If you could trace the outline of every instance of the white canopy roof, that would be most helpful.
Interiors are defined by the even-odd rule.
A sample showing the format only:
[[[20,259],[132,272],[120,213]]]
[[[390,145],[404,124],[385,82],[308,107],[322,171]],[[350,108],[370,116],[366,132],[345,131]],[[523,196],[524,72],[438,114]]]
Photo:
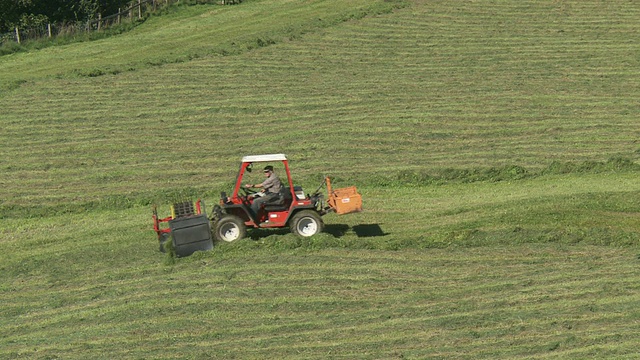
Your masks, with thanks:
[[[282,161],[287,160],[285,154],[267,154],[263,155],[255,155],[245,156],[242,158],[242,162],[259,162],[278,161]]]

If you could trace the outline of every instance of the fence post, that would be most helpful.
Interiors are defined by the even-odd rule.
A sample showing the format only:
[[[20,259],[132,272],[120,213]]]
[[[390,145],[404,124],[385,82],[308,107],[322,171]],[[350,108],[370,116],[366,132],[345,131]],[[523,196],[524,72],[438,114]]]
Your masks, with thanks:
[[[138,9],[139,13],[138,15],[138,19],[142,19],[141,10],[141,0],[138,0]]]
[[[101,29],[101,15],[102,14],[98,13],[98,19],[97,30],[100,31]]]
[[[53,37],[52,36],[52,32],[51,25],[49,22],[47,25],[48,35],[49,38]]]
[[[20,44],[21,43],[20,38],[19,30],[17,26],[15,29],[16,39],[18,44]]]
[[[121,22],[121,8],[118,8],[117,22],[118,26]]]

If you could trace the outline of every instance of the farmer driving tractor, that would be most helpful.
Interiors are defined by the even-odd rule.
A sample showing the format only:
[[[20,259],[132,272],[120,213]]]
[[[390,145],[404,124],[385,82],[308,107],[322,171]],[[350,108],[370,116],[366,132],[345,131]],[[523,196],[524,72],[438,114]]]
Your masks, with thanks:
[[[251,204],[251,208],[254,218],[258,218],[258,214],[262,205],[271,201],[276,200],[280,195],[281,197],[282,184],[278,176],[275,174],[273,166],[269,165],[263,169],[266,178],[261,184],[246,184],[245,188],[261,188],[261,191],[253,195],[251,195],[254,199]]]

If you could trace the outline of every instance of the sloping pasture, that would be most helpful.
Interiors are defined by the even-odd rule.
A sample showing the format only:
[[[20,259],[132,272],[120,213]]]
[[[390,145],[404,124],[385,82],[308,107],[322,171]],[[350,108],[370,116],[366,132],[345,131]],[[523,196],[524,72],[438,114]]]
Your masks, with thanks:
[[[0,171],[0,246],[0,358],[364,358],[488,358],[634,358],[638,318],[638,245],[640,241],[639,122],[640,109],[639,34],[640,6],[628,1],[387,1],[248,1],[236,6],[203,5],[177,8],[147,21],[133,31],[107,39],[0,57]],[[365,199],[365,212],[347,216],[327,215],[327,232],[304,242],[285,231],[251,233],[252,238],[173,262],[158,252],[150,220],[150,204],[158,202],[162,211],[173,197],[203,197],[210,206],[231,186],[242,154],[283,152],[290,156],[296,182],[312,192],[325,174],[335,176],[335,186],[357,184]]]
[[[184,46],[163,41],[171,29],[210,24],[211,49],[216,49],[215,39],[235,39],[239,45],[245,38],[234,28],[222,33],[215,24],[238,12],[251,19],[251,29],[275,27],[273,38],[287,39],[281,23],[288,17],[259,21],[263,1],[234,7],[204,7],[188,8],[190,17],[173,16],[154,19],[131,33],[88,44],[78,44],[0,59],[3,78],[25,81],[19,88],[2,94],[5,185],[0,192],[5,202],[23,204],[29,199],[44,202],[88,201],[106,195],[192,187],[209,189],[228,184],[241,154],[279,152],[289,153],[305,186],[314,187],[324,173],[365,184],[378,177],[395,178],[400,171],[427,175],[447,168],[468,169],[516,165],[531,169],[543,168],[554,162],[605,161],[614,156],[638,158],[637,48],[636,7],[624,2],[612,7],[593,2],[576,2],[557,7],[528,2],[511,5],[489,2],[453,6],[440,2],[415,3],[390,15],[373,16],[364,21],[350,21],[333,30],[316,28],[317,32],[234,56],[209,56],[191,61],[96,77],[77,75],[111,66],[122,66],[121,62],[153,63],[152,57],[165,57],[168,63],[210,41],[196,39]],[[139,56],[117,53],[136,47],[131,38],[157,36],[157,49],[142,51]],[[112,57],[97,55],[74,62],[92,48],[104,48]],[[46,64],[50,67],[45,76],[30,80]],[[320,18],[325,9],[312,13]]]

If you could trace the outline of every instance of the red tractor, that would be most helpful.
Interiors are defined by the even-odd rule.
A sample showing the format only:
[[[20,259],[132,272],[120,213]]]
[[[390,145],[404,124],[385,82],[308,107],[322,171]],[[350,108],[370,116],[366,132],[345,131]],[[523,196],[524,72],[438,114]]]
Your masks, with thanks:
[[[186,201],[174,203],[171,208],[171,215],[161,219],[154,205],[153,212],[154,229],[160,243],[160,251],[165,251],[165,244],[170,239],[174,250],[178,256],[188,256],[196,251],[210,250],[213,246],[212,235],[216,240],[230,242],[244,238],[248,228],[278,228],[289,227],[294,234],[303,237],[309,237],[321,232],[324,227],[322,216],[330,212],[341,214],[362,211],[362,199],[355,187],[332,189],[330,179],[326,177],[322,185],[311,195],[305,194],[300,186],[295,186],[292,179],[287,158],[284,154],[270,154],[243,157],[233,192],[230,196],[222,191],[219,204],[214,206],[209,219],[200,200],[196,202]],[[251,171],[255,163],[272,163],[279,162],[283,163],[286,180],[281,176],[282,188],[279,194],[263,204],[256,213],[251,210],[251,206],[259,194],[241,185],[246,173]],[[323,195],[318,191],[326,184],[328,197],[326,205],[323,201]]]
[[[362,200],[354,187],[332,191],[329,177],[325,179],[329,196],[329,200],[326,206],[323,202],[323,195],[317,191],[310,195],[305,193],[301,187],[294,185],[291,175],[288,160],[284,154],[268,154],[242,157],[242,161],[232,194],[221,193],[220,204],[213,207],[211,222],[214,238],[220,241],[230,242],[246,237],[247,227],[258,228],[276,228],[289,227],[294,234],[303,237],[309,237],[321,232],[325,226],[321,217],[329,212],[335,211],[340,214],[358,211],[362,211]],[[256,214],[251,211],[250,207],[258,193],[242,186],[243,178],[247,172],[251,172],[254,164],[261,163],[272,163],[281,161],[287,179],[282,178],[282,190],[276,198],[264,204]]]

